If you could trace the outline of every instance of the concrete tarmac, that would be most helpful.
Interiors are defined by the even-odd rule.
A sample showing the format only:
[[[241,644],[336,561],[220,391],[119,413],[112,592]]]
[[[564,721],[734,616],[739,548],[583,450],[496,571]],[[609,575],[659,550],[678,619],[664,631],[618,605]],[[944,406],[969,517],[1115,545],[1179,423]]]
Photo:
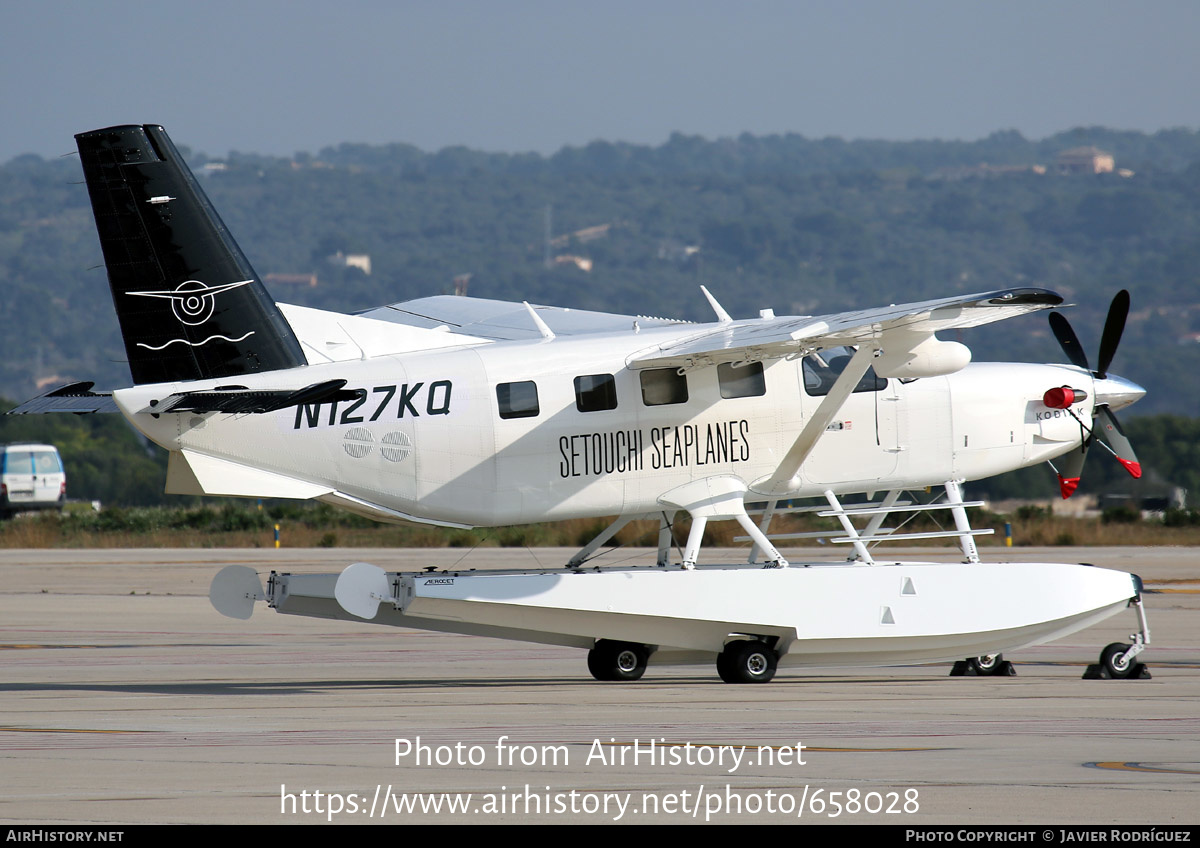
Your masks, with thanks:
[[[248,622],[222,618],[207,602],[208,581],[227,563],[296,572],[336,571],[357,560],[387,568],[557,566],[571,553],[556,549],[328,550],[45,550],[0,551],[0,821],[38,824],[428,822],[487,824],[521,822],[956,824],[1199,824],[1200,813],[1200,550],[1176,548],[1016,549],[985,551],[989,560],[1081,561],[1142,574],[1153,641],[1145,655],[1153,680],[1092,682],[1079,677],[1107,643],[1125,640],[1138,626],[1132,610],[1059,642],[1013,654],[1018,677],[950,679],[948,665],[817,671],[784,670],[767,686],[724,685],[709,666],[651,667],[637,683],[597,683],[588,676],[583,651],[280,615],[261,605]],[[621,550],[601,560],[653,561],[653,552]],[[905,559],[954,558],[944,550],[902,553]]]

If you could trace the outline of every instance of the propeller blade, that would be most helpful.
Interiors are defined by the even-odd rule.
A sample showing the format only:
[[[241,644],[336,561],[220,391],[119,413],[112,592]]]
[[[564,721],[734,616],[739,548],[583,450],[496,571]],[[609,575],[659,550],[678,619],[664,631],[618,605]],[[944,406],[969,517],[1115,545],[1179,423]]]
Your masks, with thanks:
[[[1050,326],[1067,358],[1075,365],[1086,370],[1091,370],[1085,353],[1076,335],[1067,319],[1059,313],[1052,311],[1049,315]]]
[[[1079,447],[1060,457],[1057,465],[1050,463],[1057,474],[1062,498],[1068,499],[1078,487],[1088,448],[1097,438],[1104,447],[1113,454],[1132,477],[1141,478],[1142,470],[1132,446],[1108,404],[1097,402],[1093,410],[1092,429],[1083,438]],[[1116,399],[1120,394],[1112,388],[1113,384],[1128,383],[1120,378],[1109,380],[1107,371],[1121,340],[1130,308],[1130,296],[1128,290],[1120,290],[1113,299],[1105,322],[1098,355],[1098,370],[1092,372],[1097,392],[1107,387],[1110,398]],[[1049,318],[1051,328],[1066,356],[1075,366],[1091,371],[1086,355],[1068,320],[1059,313],[1051,312]]]
[[[1087,450],[1090,440],[1081,443],[1079,447],[1060,457],[1050,464],[1057,474],[1062,499],[1069,499],[1078,487],[1086,458]]]
[[[1098,405],[1095,409],[1094,420],[1096,424],[1093,432],[1099,435],[1102,444],[1109,449],[1131,476],[1135,478],[1140,478],[1142,474],[1141,467],[1131,444],[1115,416],[1107,405]]]
[[[1107,376],[1107,371],[1121,339],[1130,307],[1130,296],[1127,290],[1121,290],[1113,298],[1105,324],[1100,344],[1097,376],[1102,379]]]

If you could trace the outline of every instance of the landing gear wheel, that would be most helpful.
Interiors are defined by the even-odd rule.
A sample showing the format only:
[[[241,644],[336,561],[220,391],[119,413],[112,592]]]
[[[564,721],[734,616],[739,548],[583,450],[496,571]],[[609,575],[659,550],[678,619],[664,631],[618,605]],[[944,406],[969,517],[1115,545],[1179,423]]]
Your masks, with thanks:
[[[717,670],[722,680],[728,683],[767,683],[774,677],[777,667],[777,655],[765,642],[740,640],[728,644],[717,659]]]
[[[990,654],[968,659],[968,663],[972,665],[977,675],[990,675],[995,674],[997,669],[1003,661],[1002,654]]]
[[[645,645],[601,639],[589,652],[587,662],[589,671],[596,680],[605,681],[632,681],[641,678],[645,671],[650,650]]]
[[[717,654],[716,663],[716,668],[719,676],[724,682],[728,683],[739,682],[734,678],[730,668],[727,651],[723,651]]]
[[[967,663],[978,676],[1014,676],[1016,672],[1011,662],[1005,661],[1002,654],[990,654],[967,659]]]
[[[1126,643],[1111,643],[1103,649],[1100,655],[1099,663],[1088,666],[1083,675],[1083,679],[1123,679],[1136,680],[1153,678],[1145,664],[1136,660],[1141,651],[1135,651],[1134,646]]]
[[[969,676],[1016,676],[1016,671],[1012,663],[1003,659],[1003,655],[998,653],[971,657],[955,662],[950,673],[952,677]]]
[[[1126,657],[1126,653],[1131,649],[1132,645],[1123,643],[1112,643],[1104,648],[1100,656],[1100,664],[1113,679],[1124,679],[1129,677],[1135,665]]]

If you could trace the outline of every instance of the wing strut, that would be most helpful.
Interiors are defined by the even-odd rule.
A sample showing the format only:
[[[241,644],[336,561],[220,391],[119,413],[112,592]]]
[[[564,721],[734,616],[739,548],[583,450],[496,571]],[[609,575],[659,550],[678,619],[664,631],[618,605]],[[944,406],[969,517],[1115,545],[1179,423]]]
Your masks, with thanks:
[[[768,495],[782,495],[799,487],[796,478],[803,463],[808,457],[835,416],[869,368],[877,348],[867,344],[861,344],[803,429],[773,474],[768,478],[751,483],[750,489],[755,492]]]

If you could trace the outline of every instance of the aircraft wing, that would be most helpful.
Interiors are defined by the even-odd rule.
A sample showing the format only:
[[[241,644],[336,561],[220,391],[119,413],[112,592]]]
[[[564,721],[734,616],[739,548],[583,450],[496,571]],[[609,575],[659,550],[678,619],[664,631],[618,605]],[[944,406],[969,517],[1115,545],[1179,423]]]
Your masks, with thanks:
[[[495,341],[537,339],[543,335],[524,303],[444,295],[421,298],[371,309],[357,314],[367,318],[429,329],[444,328],[457,333]],[[673,319],[599,312],[533,304],[531,308],[556,336],[566,336],[629,331],[636,322],[642,328],[689,323]]]
[[[142,411],[155,413],[176,412],[221,412],[233,414],[264,413],[303,404],[352,400],[358,396],[357,391],[343,389],[347,381],[342,378],[314,384],[297,390],[249,390],[241,386],[231,386],[221,390],[177,393]],[[100,413],[114,413],[119,411],[110,393],[93,393],[91,382],[77,382],[51,390],[14,408],[7,414],[41,414],[69,412],[77,414]]]
[[[118,409],[110,393],[95,393],[91,391],[94,383],[85,381],[68,384],[48,391],[19,405],[6,414],[36,414],[68,412],[78,414],[101,413],[116,413]]]
[[[909,345],[913,336],[930,336],[939,330],[973,327],[1060,305],[1064,299],[1052,291],[1034,288],[1017,288],[811,317],[795,316],[726,322],[688,337],[643,351],[627,363],[633,369],[672,367],[689,368],[729,362],[752,361],[788,356],[840,345],[856,345],[873,341],[886,347],[888,335],[904,336]]]

